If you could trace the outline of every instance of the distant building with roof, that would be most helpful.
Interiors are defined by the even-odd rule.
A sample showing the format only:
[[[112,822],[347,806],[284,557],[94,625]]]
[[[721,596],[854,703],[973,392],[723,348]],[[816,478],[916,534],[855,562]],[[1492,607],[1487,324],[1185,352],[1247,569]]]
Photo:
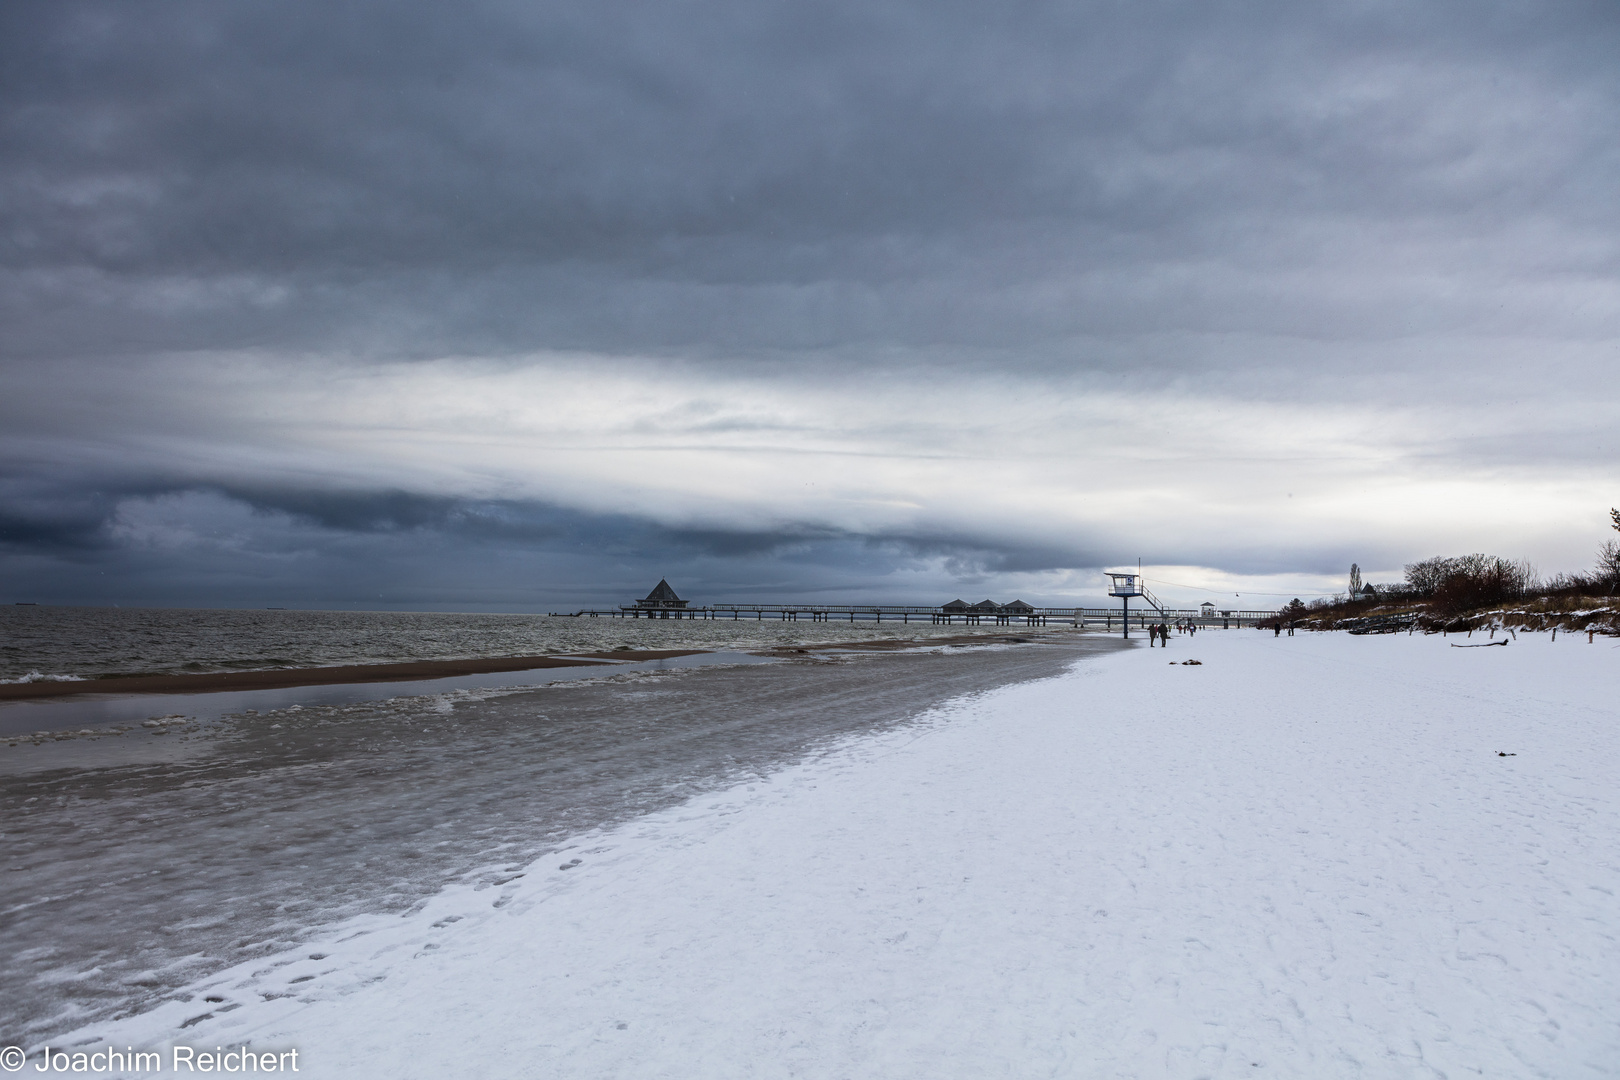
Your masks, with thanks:
[[[688,601],[680,599],[666,580],[662,579],[646,598],[636,602],[636,607],[642,609],[666,610],[677,609],[685,609],[688,605]]]

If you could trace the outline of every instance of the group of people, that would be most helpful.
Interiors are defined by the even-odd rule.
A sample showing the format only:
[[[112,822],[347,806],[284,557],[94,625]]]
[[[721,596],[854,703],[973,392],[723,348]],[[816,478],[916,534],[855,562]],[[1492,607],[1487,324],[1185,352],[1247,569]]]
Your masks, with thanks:
[[[1168,648],[1168,638],[1172,628],[1169,624],[1159,623],[1148,625],[1150,640],[1150,648],[1159,643]],[[1174,626],[1175,631],[1179,633],[1196,634],[1198,628],[1195,620],[1177,620]]]

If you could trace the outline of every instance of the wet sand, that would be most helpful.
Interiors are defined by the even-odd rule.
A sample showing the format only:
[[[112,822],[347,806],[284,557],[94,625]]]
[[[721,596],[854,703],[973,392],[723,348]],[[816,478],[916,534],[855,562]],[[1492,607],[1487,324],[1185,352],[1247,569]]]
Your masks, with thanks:
[[[0,685],[0,700],[19,700],[87,694],[153,694],[208,693],[307,686],[436,679],[454,676],[577,666],[596,666],[605,662],[665,659],[694,655],[707,650],[626,650],[613,652],[564,656],[534,656],[303,668],[286,668],[179,675],[162,675],[106,678],[77,681],[48,681]]]
[[[32,745],[0,750],[22,768],[0,777],[8,856],[0,890],[12,962],[0,969],[0,1021],[14,1037],[47,1038],[92,1019],[154,1005],[199,975],[283,948],[356,911],[405,911],[453,880],[500,883],[566,839],[684,801],[742,776],[767,774],[837,739],[891,727],[957,696],[1057,674],[1079,659],[1120,646],[1114,639],[1069,632],[1049,635],[1050,644],[1011,645],[975,637],[958,648],[809,650],[785,662],[639,672],[608,663],[581,682],[520,691],[472,692],[238,715],[158,736],[143,728],[122,738],[56,743],[48,763]]]

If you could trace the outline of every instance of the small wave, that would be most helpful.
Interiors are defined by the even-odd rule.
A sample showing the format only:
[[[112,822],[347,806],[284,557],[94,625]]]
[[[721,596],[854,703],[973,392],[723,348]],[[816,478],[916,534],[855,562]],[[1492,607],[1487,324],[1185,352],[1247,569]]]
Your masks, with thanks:
[[[83,677],[74,675],[54,674],[45,674],[38,671],[31,671],[25,675],[15,678],[0,678],[0,684],[23,684],[43,682],[57,682],[84,681]]]

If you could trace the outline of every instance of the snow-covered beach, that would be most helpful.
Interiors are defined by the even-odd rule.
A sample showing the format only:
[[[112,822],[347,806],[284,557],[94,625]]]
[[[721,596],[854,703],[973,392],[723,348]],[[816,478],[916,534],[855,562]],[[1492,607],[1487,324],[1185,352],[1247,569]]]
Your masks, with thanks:
[[[1089,657],[1061,676],[956,700],[901,728],[859,735],[774,774],[572,839],[536,863],[445,890],[406,914],[356,916],[312,945],[210,976],[155,1010],[54,1039],[57,1049],[168,1048],[298,1050],[301,1074],[328,1077],[1027,1077],[1591,1077],[1620,1075],[1620,734],[1614,642],[1522,635],[1507,648],[1451,648],[1481,640],[1230,632]]]

